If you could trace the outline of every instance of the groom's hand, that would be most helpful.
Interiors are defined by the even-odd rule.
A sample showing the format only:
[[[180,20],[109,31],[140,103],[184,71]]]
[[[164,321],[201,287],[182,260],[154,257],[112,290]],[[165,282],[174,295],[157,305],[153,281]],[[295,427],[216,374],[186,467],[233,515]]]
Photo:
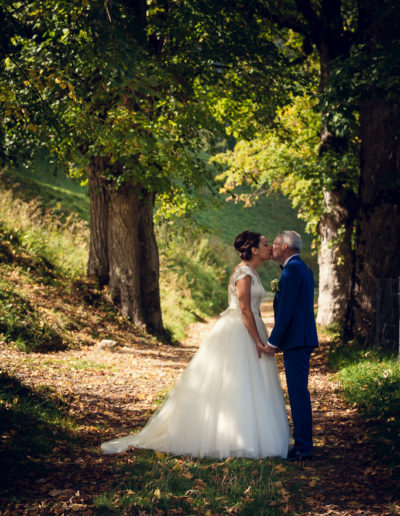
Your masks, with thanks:
[[[270,356],[274,356],[276,354],[277,350],[278,349],[271,346],[267,343],[265,346],[264,352],[268,355]]]

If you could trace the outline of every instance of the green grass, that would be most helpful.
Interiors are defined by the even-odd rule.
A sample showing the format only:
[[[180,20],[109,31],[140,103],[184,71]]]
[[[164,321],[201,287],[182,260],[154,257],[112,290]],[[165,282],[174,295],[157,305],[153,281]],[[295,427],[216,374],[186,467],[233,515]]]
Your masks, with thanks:
[[[1,172],[0,181],[2,188],[13,191],[13,196],[25,202],[36,201],[46,210],[50,210],[58,217],[63,219],[74,213],[84,220],[89,222],[89,204],[88,189],[86,185],[82,185],[80,181],[69,178],[61,173],[54,174],[39,165],[33,170],[26,170],[6,169]]]
[[[289,510],[294,510],[295,506],[300,510],[301,499],[296,482],[290,475],[291,466],[283,466],[276,460],[268,459],[261,461],[242,459],[231,459],[221,462],[206,460],[173,457],[156,452],[136,450],[129,464],[125,465],[122,472],[124,483],[118,483],[115,490],[103,493],[94,499],[95,515],[128,514],[154,514],[224,514],[235,513],[243,515],[277,515]]]
[[[37,254],[30,252],[23,239],[24,235],[22,231],[10,231],[0,222],[0,269],[1,273],[0,284],[0,331],[4,342],[14,342],[21,351],[49,352],[65,349],[68,345],[67,338],[59,328],[51,325],[44,321],[38,309],[30,299],[31,289],[38,284],[51,285],[57,282],[56,269],[41,252]],[[22,270],[25,284],[23,288],[16,279]],[[0,194],[0,205],[2,198]]]
[[[64,415],[62,410],[65,406],[63,401],[47,388],[35,388],[25,385],[18,379],[5,373],[0,373],[0,462],[3,471],[8,471],[8,475],[0,475],[0,485],[11,488],[14,480],[12,473],[17,474],[23,470],[26,476],[33,475],[37,479],[53,466],[49,458],[57,444],[69,445],[77,441],[73,422]]]
[[[91,361],[83,360],[75,360],[70,363],[70,367],[73,369],[78,370],[102,370],[111,369],[111,366],[104,364]]]
[[[305,233],[305,223],[298,218],[289,200],[277,194],[260,198],[254,206],[246,207],[241,204],[236,204],[232,201],[226,202],[222,201],[219,206],[213,207],[203,210],[196,216],[197,220],[219,238],[226,245],[226,252],[232,262],[237,263],[237,254],[233,247],[234,238],[242,231],[246,229],[261,233],[272,243],[279,231],[286,230],[295,230],[301,234],[303,242],[302,257],[312,269],[317,280],[318,269],[316,256],[312,255],[312,235]],[[280,276],[279,264],[271,261],[260,267],[260,274],[268,287],[272,279]]]
[[[231,269],[230,265],[225,261],[225,247],[219,239],[212,238],[207,235],[192,232],[192,239],[174,236],[167,247],[162,237],[162,229],[158,231],[161,261],[160,277],[161,287],[161,301],[163,317],[174,339],[179,340],[184,338],[187,325],[214,315],[222,311],[227,306],[227,283]]]
[[[400,465],[400,435],[399,431],[400,399],[400,365],[395,354],[376,348],[361,348],[353,345],[340,347],[336,345],[330,351],[330,362],[332,366],[338,373],[338,378],[346,398],[350,404],[357,407],[360,413],[367,422],[370,437],[376,444],[379,455],[385,462],[395,465]]]
[[[53,277],[55,274],[73,277],[82,276],[85,272],[88,253],[87,245],[89,232],[87,223],[81,219],[75,213],[71,213],[62,220],[58,218],[56,214],[50,211],[44,211],[40,202],[34,199],[28,202],[15,198],[12,190],[0,190],[0,223],[3,234],[1,251],[4,257],[8,246],[9,258],[12,257],[12,248],[15,241],[19,246],[33,261],[45,263],[48,270],[53,267]]]

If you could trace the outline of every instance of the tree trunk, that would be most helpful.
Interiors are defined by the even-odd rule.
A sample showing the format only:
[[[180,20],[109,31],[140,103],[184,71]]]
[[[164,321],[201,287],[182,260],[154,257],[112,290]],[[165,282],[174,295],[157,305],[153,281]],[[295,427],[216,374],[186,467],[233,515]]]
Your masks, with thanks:
[[[362,146],[361,155],[361,175],[359,195],[360,201],[355,246],[355,261],[354,284],[352,296],[352,304],[347,323],[350,337],[354,337],[365,343],[372,344],[374,340],[377,296],[376,278],[394,278],[400,276],[400,133],[400,115],[399,108],[385,98],[375,98],[362,102],[360,118]],[[381,320],[385,320],[385,314],[380,314]]]
[[[141,205],[137,190],[129,185],[125,185],[116,191],[112,189],[109,193],[110,197],[109,219],[108,226],[110,291],[113,302],[120,305],[123,313],[127,316],[139,327],[146,327],[146,320],[141,293],[141,247],[139,237],[139,230]]]
[[[392,44],[398,37],[398,29],[400,22],[400,10],[397,1],[388,0],[377,3],[371,0],[363,0],[359,5],[359,22],[360,32],[371,53],[378,51],[378,56],[386,55],[385,78],[380,78],[379,88],[371,82],[369,89],[363,92],[360,108],[361,162],[361,176],[359,188],[359,209],[355,243],[355,262],[352,301],[346,320],[347,337],[357,339],[366,344],[374,343],[377,294],[377,278],[392,278],[400,276],[400,114],[399,99],[390,93],[390,70]],[[388,314],[380,313],[380,321],[390,320]],[[374,64],[371,60],[371,74]]]
[[[318,256],[319,270],[319,286],[317,322],[323,326],[342,321],[346,311],[351,277],[352,263],[351,237],[354,223],[354,208],[355,196],[349,185],[337,182],[333,189],[329,190],[325,188],[323,192],[324,204],[324,212],[319,223],[318,230],[321,242]],[[320,91],[324,92],[329,84],[329,77],[332,67],[332,62],[339,57],[347,57],[349,50],[349,43],[344,34],[339,1],[323,0],[321,4],[321,10],[319,24],[315,25],[315,20],[309,19],[313,24],[313,30],[312,37],[318,48],[320,59]],[[348,148],[346,139],[338,136],[323,126],[321,133],[321,143],[319,152],[321,156],[328,152],[343,154],[347,152]],[[334,170],[331,175],[337,175]]]
[[[319,268],[319,286],[317,323],[326,326],[336,322],[342,321],[345,315],[351,286],[350,282],[352,267],[352,252],[351,239],[353,227],[352,223],[353,219],[351,206],[354,201],[354,194],[343,188],[337,188],[336,190],[324,191],[325,212],[319,224],[319,231],[321,242],[318,258]]]
[[[324,206],[324,213],[319,221],[318,230],[320,237],[320,246],[318,255],[319,271],[319,282],[317,322],[324,326],[343,321],[347,308],[351,283],[351,276],[353,264],[353,258],[351,238],[353,232],[355,196],[350,187],[337,183],[335,188],[330,190],[325,188],[323,192]],[[337,136],[323,127],[321,134],[320,156],[329,151],[341,154],[347,152],[347,143],[345,139]],[[326,41],[322,41],[319,48],[321,67],[320,86],[321,92],[327,87],[331,61],[336,55],[337,49],[331,49]]]
[[[96,278],[101,287],[109,283],[108,238],[109,197],[105,180],[101,176],[98,172],[104,169],[104,164],[102,158],[94,158],[88,168],[90,208],[90,231],[89,254],[87,269],[87,273],[89,277]]]
[[[142,276],[141,293],[143,306],[146,317],[146,326],[152,331],[156,333],[160,333],[163,327],[161,310],[160,305],[159,280],[159,256],[154,229],[153,218],[153,210],[155,197],[154,194],[148,194],[144,196],[141,206],[141,223],[139,229],[139,238],[141,245],[141,266]]]
[[[325,211],[319,223],[319,232],[321,239],[319,258],[320,271],[319,278],[318,323],[325,325],[342,321],[348,298],[347,294],[351,278],[352,256],[350,245],[354,221],[351,200],[354,196],[351,184],[345,180],[338,182],[329,190],[325,187],[324,194]],[[324,92],[329,86],[329,79],[333,63],[336,59],[348,57],[351,43],[349,34],[344,25],[341,0],[322,0],[318,2],[302,1],[295,1],[295,8],[284,8],[284,2],[272,3],[277,9],[265,7],[265,11],[272,9],[272,18],[274,22],[300,33],[304,38],[304,50],[312,43],[316,45],[320,59],[320,91]],[[348,152],[347,139],[329,131],[324,122],[325,116],[322,112],[322,124],[320,154],[331,151],[341,154]],[[338,176],[335,170],[326,170],[328,176],[330,171],[332,177]],[[343,174],[344,179],[348,174]]]
[[[157,334],[163,334],[159,288],[159,272],[158,251],[154,231],[153,218],[154,194],[146,193],[139,184],[134,185],[126,183],[117,190],[110,184],[101,178],[101,168],[97,168],[105,163],[101,160],[94,160],[89,170],[89,189],[91,206],[90,237],[88,275],[97,278],[102,285],[109,284],[112,301],[121,307],[123,313],[133,321],[135,325]]]

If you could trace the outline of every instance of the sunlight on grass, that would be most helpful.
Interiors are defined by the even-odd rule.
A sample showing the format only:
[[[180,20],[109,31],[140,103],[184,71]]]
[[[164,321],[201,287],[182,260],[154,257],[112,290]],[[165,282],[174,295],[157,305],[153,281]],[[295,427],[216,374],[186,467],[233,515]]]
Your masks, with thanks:
[[[173,457],[162,453],[142,450],[134,450],[134,454],[123,467],[124,485],[118,484],[118,490],[102,494],[95,499],[96,514],[130,514],[143,513],[220,514],[238,513],[245,515],[275,515],[301,508],[301,497],[297,491],[298,487],[293,479],[289,479],[292,465],[281,465],[279,460],[267,459],[258,461],[245,459],[228,459],[220,462],[204,459],[192,459],[188,457]],[[287,489],[290,483],[291,495]]]
[[[14,197],[23,201],[28,202],[34,200],[38,201],[45,209],[49,209],[61,219],[72,213],[76,214],[85,221],[89,221],[89,201],[87,185],[82,186],[80,182],[71,178],[60,172],[56,174],[50,171],[39,162],[33,169],[16,169],[8,167],[0,172],[0,183],[8,190],[12,190]]]
[[[225,259],[224,245],[219,241],[201,233],[194,233],[191,239],[178,236],[169,238],[167,246],[164,242],[162,228],[158,232],[160,251],[160,280],[161,300],[164,322],[175,340],[180,340],[184,338],[187,325],[201,320],[221,312],[227,306],[227,285],[232,263]],[[191,245],[187,245],[190,239]]]
[[[244,208],[241,203],[236,204],[232,201],[227,202],[221,201],[217,207],[210,204],[209,208],[204,209],[195,216],[199,223],[206,227],[210,233],[217,235],[225,245],[226,252],[232,257],[237,264],[237,254],[233,249],[234,238],[242,231],[246,229],[262,233],[271,243],[279,231],[290,229],[299,232],[302,237],[303,245],[301,256],[313,271],[316,281],[318,276],[317,256],[312,254],[312,235],[305,233],[305,223],[297,217],[296,211],[292,208],[289,200],[278,194],[263,196],[252,206]],[[279,264],[271,261],[264,264],[260,267],[260,277],[268,288],[272,279],[280,276]]]
[[[76,361],[71,361],[69,365],[74,369],[77,370],[100,370],[111,369],[112,367],[108,365],[86,360],[74,360]]]
[[[87,261],[88,249],[88,224],[71,213],[63,223],[50,212],[44,212],[39,203],[34,200],[26,202],[13,198],[12,192],[0,190],[0,218],[4,226],[10,231],[16,233],[21,244],[30,254],[43,258],[53,264],[65,274],[72,276],[78,276],[84,274]]]
[[[15,342],[18,349],[25,352],[34,351],[51,351],[65,349],[66,345],[63,335],[55,328],[43,320],[38,312],[26,296],[12,288],[11,284],[0,279],[0,331],[5,342]]]
[[[388,463],[400,464],[400,444],[399,425],[400,403],[400,365],[394,353],[389,353],[379,348],[361,348],[352,346],[344,347],[335,348],[330,351],[330,362],[338,371],[338,379],[348,402],[359,409],[361,415],[367,420],[370,438],[375,441],[380,454]]]

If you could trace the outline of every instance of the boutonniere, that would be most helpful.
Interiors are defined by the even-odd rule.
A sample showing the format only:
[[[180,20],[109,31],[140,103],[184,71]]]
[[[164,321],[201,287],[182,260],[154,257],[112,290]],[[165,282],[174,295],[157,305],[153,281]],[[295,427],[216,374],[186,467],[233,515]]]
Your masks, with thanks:
[[[273,279],[271,282],[271,289],[273,293],[275,293],[279,291],[279,280],[277,279]]]

